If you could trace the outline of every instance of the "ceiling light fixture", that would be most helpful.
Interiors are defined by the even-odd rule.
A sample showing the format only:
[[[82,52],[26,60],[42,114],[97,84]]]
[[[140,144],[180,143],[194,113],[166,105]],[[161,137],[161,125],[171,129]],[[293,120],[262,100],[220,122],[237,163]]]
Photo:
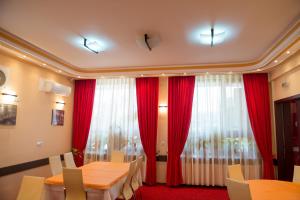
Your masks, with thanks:
[[[278,60],[274,60],[274,63],[278,63]]]
[[[286,51],[286,54],[290,54],[290,51]]]
[[[97,54],[100,52],[100,45],[95,41],[88,41],[85,37],[84,39],[84,47],[85,47],[91,51]]]
[[[225,35],[225,31],[219,31],[217,32],[213,27],[212,29],[211,27],[210,32],[206,31],[204,33],[200,33],[200,39],[203,44],[210,44],[211,48],[212,47],[216,44],[222,43],[224,41]]]
[[[262,69],[258,68],[260,69],[255,70],[258,71],[262,71]]]

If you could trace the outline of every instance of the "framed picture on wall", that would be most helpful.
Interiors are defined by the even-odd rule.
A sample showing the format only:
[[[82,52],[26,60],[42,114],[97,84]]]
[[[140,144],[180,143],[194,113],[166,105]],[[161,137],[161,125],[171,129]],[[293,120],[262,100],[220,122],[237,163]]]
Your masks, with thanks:
[[[0,125],[16,125],[17,108],[17,105],[9,104],[0,104]]]
[[[63,126],[64,124],[64,110],[59,110],[53,109],[52,112],[52,116],[51,125],[56,126]]]

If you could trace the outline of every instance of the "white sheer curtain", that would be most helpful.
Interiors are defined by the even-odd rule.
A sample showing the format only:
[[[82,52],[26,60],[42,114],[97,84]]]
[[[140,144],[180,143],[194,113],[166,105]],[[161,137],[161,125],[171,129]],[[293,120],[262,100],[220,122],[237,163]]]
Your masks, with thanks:
[[[116,150],[121,151],[125,153],[125,160],[128,161],[133,159],[136,155],[141,153],[142,149],[138,125],[137,110],[136,91],[135,78],[123,78],[119,79],[97,79],[92,118],[89,136],[85,152],[85,163],[97,160],[110,160],[111,151]]]
[[[193,103],[192,120],[188,137],[182,157],[184,182],[187,184],[198,185],[217,185],[224,186],[227,175],[227,166],[233,164],[242,164],[243,172],[246,179],[252,179],[261,177],[261,164],[258,151],[249,121],[244,91],[243,84],[242,75],[238,74],[230,75],[205,75],[196,77],[195,89]]]

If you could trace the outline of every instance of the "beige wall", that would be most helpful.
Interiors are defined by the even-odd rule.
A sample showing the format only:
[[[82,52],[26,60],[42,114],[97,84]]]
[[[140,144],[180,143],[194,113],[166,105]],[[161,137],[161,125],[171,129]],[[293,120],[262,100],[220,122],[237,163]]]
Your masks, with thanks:
[[[71,150],[72,111],[73,105],[73,93],[68,97],[62,97],[52,94],[39,91],[39,82],[40,78],[48,79],[72,87],[73,92],[73,84],[70,80],[63,76],[37,66],[17,60],[0,52],[0,68],[7,72],[8,76],[8,80],[5,86],[11,90],[15,91],[18,96],[17,109],[17,121],[15,126],[0,126],[0,167],[3,167],[30,161],[48,157],[52,155],[60,154]],[[0,193],[1,199],[14,199],[17,192],[22,175],[27,174],[26,171],[21,173],[0,177]],[[64,110],[65,110],[64,126],[51,126],[51,112],[57,100],[64,100],[66,103]],[[43,176],[50,176],[49,165],[35,169],[29,170],[28,174]],[[37,141],[41,141],[44,143],[40,146],[37,146]]]
[[[275,121],[274,102],[277,100],[300,94],[300,51],[299,51],[292,56],[269,73],[269,76],[271,88],[272,97],[271,95],[272,117],[272,127],[273,135],[272,133],[273,145],[273,153],[276,154],[276,132]],[[282,85],[283,83],[287,83],[287,87],[283,87]]]
[[[159,153],[159,155],[167,155],[167,146],[168,148],[167,142],[167,138],[168,132],[167,134],[168,129],[167,116],[167,108],[159,108],[158,123],[157,147],[157,153]],[[159,105],[167,105],[168,103],[168,78],[166,77],[160,77],[159,80]],[[165,183],[166,179],[166,162],[157,162],[157,182],[161,183]]]
[[[300,94],[300,50],[299,52],[295,54],[289,59],[281,64],[274,70],[270,73],[270,77],[272,86],[272,92],[273,96],[272,97],[273,101],[292,96],[298,94]],[[289,86],[285,87],[280,86],[283,82],[287,82]]]

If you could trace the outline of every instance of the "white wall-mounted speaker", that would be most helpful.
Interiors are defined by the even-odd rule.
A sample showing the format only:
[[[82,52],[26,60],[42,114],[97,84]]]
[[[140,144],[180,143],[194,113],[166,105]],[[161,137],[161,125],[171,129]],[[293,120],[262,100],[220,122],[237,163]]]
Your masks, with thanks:
[[[69,96],[71,93],[71,87],[66,86],[50,80],[40,79],[39,88],[39,90],[45,92],[52,93],[63,96]]]

